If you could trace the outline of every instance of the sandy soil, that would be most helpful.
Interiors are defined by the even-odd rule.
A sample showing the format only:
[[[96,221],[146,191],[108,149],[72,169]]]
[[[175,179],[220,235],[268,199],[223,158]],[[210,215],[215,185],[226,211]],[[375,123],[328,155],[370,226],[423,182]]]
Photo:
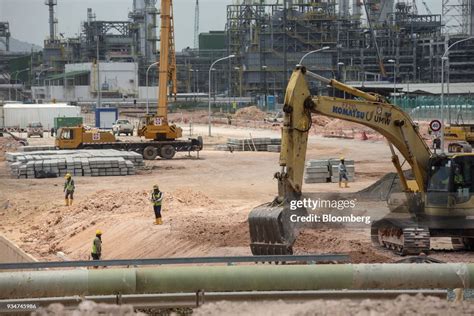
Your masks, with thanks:
[[[302,303],[290,303],[281,301],[273,302],[259,302],[237,303],[223,302],[206,304],[194,311],[193,315],[200,316],[223,315],[235,316],[252,315],[270,316],[273,315],[303,315],[307,316],[314,315],[356,315],[361,316],[384,315],[437,315],[441,314],[448,315],[472,315],[474,312],[474,304],[467,302],[463,302],[455,303],[434,297],[430,297],[401,295],[396,300],[372,300],[368,299],[364,300],[318,300]]]
[[[229,137],[279,137],[279,129],[255,129],[225,125],[213,126],[213,137],[207,137],[207,125],[193,125],[194,135],[203,135],[206,145],[198,160],[180,153],[174,160],[157,160],[146,163],[146,168],[134,176],[120,177],[76,177],[75,204],[70,207],[64,206],[62,189],[63,179],[12,179],[8,177],[6,163],[0,158],[0,233],[11,239],[32,255],[42,260],[57,260],[56,252],[61,251],[70,259],[88,259],[90,250],[90,245],[96,229],[104,230],[104,258],[149,258],[171,256],[250,255],[247,216],[252,207],[273,200],[277,189],[273,175],[278,169],[278,154],[262,152],[222,152],[213,150],[213,144],[222,143]],[[372,184],[384,174],[392,170],[389,147],[381,140],[333,139],[311,134],[306,159],[338,157],[342,155],[356,161],[356,180],[349,189],[339,189],[335,183],[304,185],[304,192],[309,195],[321,192],[356,192]],[[305,229],[295,245],[296,253],[317,253],[340,252],[349,253],[353,262],[389,262],[399,259],[386,250],[375,249],[370,245],[368,228]],[[153,226],[153,211],[147,196],[154,183],[159,184],[165,195],[163,216],[165,225]],[[462,253],[443,252],[434,253],[434,257],[449,261],[474,261],[472,257]],[[52,144],[53,138],[46,137],[42,139],[30,139],[30,144]],[[385,202],[374,202],[362,207],[386,210]]]

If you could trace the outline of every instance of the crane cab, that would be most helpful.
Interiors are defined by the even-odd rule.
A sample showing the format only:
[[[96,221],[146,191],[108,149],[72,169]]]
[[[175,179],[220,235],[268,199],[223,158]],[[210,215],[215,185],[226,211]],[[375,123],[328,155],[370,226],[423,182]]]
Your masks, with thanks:
[[[142,136],[148,139],[152,139],[158,141],[174,140],[182,137],[182,129],[173,124],[169,125],[166,119],[163,117],[149,115],[141,119],[140,124],[138,128],[138,136]]]

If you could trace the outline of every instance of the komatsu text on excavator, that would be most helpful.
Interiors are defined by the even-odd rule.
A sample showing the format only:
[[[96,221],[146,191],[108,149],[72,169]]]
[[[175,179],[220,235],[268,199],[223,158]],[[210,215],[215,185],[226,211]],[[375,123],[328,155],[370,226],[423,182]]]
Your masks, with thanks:
[[[447,156],[433,154],[419,133],[418,127],[404,111],[397,107],[388,103],[383,97],[364,92],[334,80],[330,80],[308,71],[303,67],[298,67],[292,74],[286,92],[284,107],[284,121],[282,129],[282,145],[279,163],[282,170],[275,174],[278,184],[278,195],[272,202],[255,208],[249,215],[249,223],[251,242],[251,250],[254,255],[291,254],[299,230],[290,220],[291,214],[306,215],[308,210],[302,208],[290,210],[290,201],[302,199],[302,183],[308,135],[312,123],[311,114],[315,113],[361,124],[371,128],[381,134],[387,139],[392,155],[392,160],[407,198],[405,206],[392,211],[382,219],[372,222],[371,233],[373,245],[389,248],[400,255],[425,253],[430,250],[430,237],[451,237],[453,248],[474,250],[474,220],[469,218],[474,215],[474,201],[472,193],[474,189],[474,154],[464,153]],[[312,97],[309,91],[306,77],[311,77],[355,97],[355,99],[344,99],[324,96]],[[407,179],[395,149],[396,148],[410,166],[414,180]]]

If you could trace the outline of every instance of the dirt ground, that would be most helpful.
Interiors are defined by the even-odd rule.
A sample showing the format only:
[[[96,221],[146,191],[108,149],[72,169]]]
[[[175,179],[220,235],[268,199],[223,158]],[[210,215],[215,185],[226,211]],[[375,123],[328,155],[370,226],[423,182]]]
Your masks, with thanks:
[[[267,316],[276,315],[289,315],[322,316],[329,315],[333,316],[352,315],[364,316],[381,315],[401,316],[410,315],[472,315],[474,312],[474,305],[467,302],[463,302],[455,303],[434,297],[430,297],[402,295],[393,300],[373,300],[369,299],[363,300],[318,300],[302,303],[290,303],[281,301],[273,302],[259,302],[237,303],[223,302],[206,304],[194,311],[193,315],[200,316],[227,315],[232,316],[255,315]]]
[[[60,251],[69,259],[89,259],[90,245],[96,229],[103,230],[103,259],[128,258],[149,258],[179,256],[250,255],[247,216],[251,209],[274,198],[277,188],[273,175],[278,169],[278,153],[258,152],[226,152],[214,150],[214,144],[224,143],[227,137],[280,137],[279,131],[274,129],[255,129],[244,127],[220,125],[212,127],[213,137],[207,137],[207,125],[193,125],[193,135],[203,135],[206,146],[198,158],[179,153],[175,159],[147,161],[146,168],[134,176],[118,177],[75,177],[76,187],[74,206],[65,207],[62,190],[63,179],[13,179],[9,177],[5,161],[0,156],[0,233],[15,242],[26,251],[41,260],[57,260]],[[388,146],[381,140],[335,139],[312,134],[309,139],[307,159],[338,157],[342,155],[349,159],[354,159],[356,166],[356,181],[347,189],[340,189],[336,183],[303,185],[305,194],[316,195],[321,192],[356,192],[371,185],[386,173],[393,170]],[[386,250],[373,248],[370,243],[369,230],[367,226],[354,229],[344,228],[305,229],[295,244],[295,252],[312,254],[344,252],[349,254],[353,262],[389,262],[400,259]],[[165,195],[163,215],[165,225],[153,226],[153,211],[147,196],[154,184],[158,184]],[[443,251],[433,252],[433,257],[446,261],[474,261],[467,253]],[[384,202],[361,202],[363,208],[388,212]],[[31,144],[52,144],[53,138],[46,137],[42,139],[30,139]],[[15,149],[4,139],[0,149],[0,153]],[[450,248],[449,242],[440,241],[441,248]]]
[[[215,145],[225,143],[227,138],[280,137],[279,127],[268,123],[257,129],[251,120],[241,120],[230,126],[223,124],[212,126],[212,137],[207,136],[208,126],[193,123],[192,134],[204,136],[205,147],[198,157],[180,153],[172,160],[146,161],[146,167],[133,176],[119,177],[75,177],[76,188],[74,206],[64,206],[62,187],[64,179],[14,179],[10,177],[4,157],[4,152],[16,150],[16,144],[8,138],[0,138],[0,234],[12,240],[27,252],[40,260],[89,260],[91,244],[97,228],[103,231],[103,259],[250,255],[247,216],[251,209],[274,198],[277,191],[277,184],[272,175],[279,170],[277,153],[261,152],[227,152],[214,150]],[[355,180],[348,189],[340,189],[337,183],[303,184],[304,195],[313,199],[332,194],[349,199],[357,192],[372,185],[389,172],[393,172],[389,148],[380,137],[354,124],[350,125],[336,121],[317,118],[309,139],[306,159],[336,158],[342,156],[355,161]],[[394,300],[319,300],[299,303],[282,301],[237,303],[223,302],[205,305],[195,310],[194,315],[406,315],[473,315],[474,307],[470,302],[453,303],[438,298],[401,296]],[[394,262],[402,258],[386,250],[371,246],[369,224],[353,228],[324,226],[303,229],[294,246],[296,254],[347,253],[352,263],[379,263]],[[474,256],[466,252],[452,252],[450,240],[433,238],[431,257],[448,262],[474,262]],[[163,210],[164,226],[153,225],[154,215],[148,197],[153,184],[158,184],[165,195]],[[385,202],[359,198],[357,202],[357,213],[383,215],[389,211]],[[45,138],[28,139],[32,145],[53,145],[53,138],[45,134]],[[245,119],[255,112],[240,114]],[[183,122],[192,118],[181,116]],[[341,135],[349,138],[332,138]],[[184,135],[190,132],[184,127]],[[134,137],[122,137],[124,141]]]

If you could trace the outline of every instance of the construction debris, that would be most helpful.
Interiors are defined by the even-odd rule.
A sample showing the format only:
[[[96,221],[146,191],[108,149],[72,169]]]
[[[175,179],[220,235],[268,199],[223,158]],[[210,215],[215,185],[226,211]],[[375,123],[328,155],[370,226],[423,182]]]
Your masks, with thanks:
[[[10,168],[11,176],[18,178],[46,178],[63,176],[67,173],[76,176],[122,176],[135,174],[135,168],[142,167],[144,164],[142,155],[134,152],[120,151],[109,149],[104,150],[58,150],[38,151],[22,153],[23,152],[10,152],[6,153],[6,159]]]
[[[338,166],[341,160],[333,158],[328,159],[316,160],[309,160],[306,164],[304,181],[307,183],[322,183],[331,182],[335,183],[339,182],[339,173]],[[354,160],[345,160],[345,162],[347,173],[348,181],[352,182],[354,179],[355,169],[354,164]]]

